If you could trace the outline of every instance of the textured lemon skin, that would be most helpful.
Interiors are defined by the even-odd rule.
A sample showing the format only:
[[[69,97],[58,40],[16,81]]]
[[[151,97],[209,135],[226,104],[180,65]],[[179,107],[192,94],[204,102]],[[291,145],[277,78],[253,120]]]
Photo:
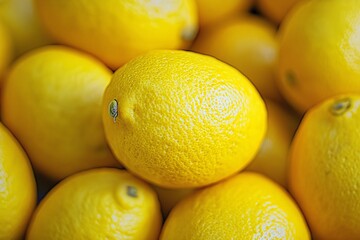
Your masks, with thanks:
[[[235,173],[245,167],[252,159],[259,147],[266,131],[266,110],[263,100],[250,81],[235,69],[211,57],[180,50],[155,50],[134,59],[116,71],[104,94],[103,109],[103,120],[107,139],[110,147],[118,159],[128,170],[157,185],[172,188],[184,188],[201,186],[216,182]],[[115,100],[118,106],[115,120],[109,112],[109,104]]]
[[[28,53],[18,60],[9,71],[2,90],[1,116],[4,123],[13,133],[27,152],[34,167],[43,174],[53,179],[60,179],[79,171],[95,167],[108,166],[117,166],[118,164],[107,145],[102,125],[101,104],[103,93],[112,76],[111,71],[96,59],[88,55],[63,46],[48,46]]]
[[[281,25],[279,33],[279,39],[280,43],[278,73],[279,73],[278,84],[283,95],[291,105],[301,113],[304,113],[307,109],[329,97],[340,94],[345,94],[349,92],[360,93],[360,65],[358,64],[360,57],[360,46],[357,41],[360,37],[360,2],[355,0],[346,1],[330,0],[322,0],[318,1],[312,0],[298,3]]]
[[[86,51],[96,56],[114,70],[132,58],[151,49],[175,49],[184,48],[188,46],[196,35],[198,26],[197,19],[197,12],[194,0],[174,0],[170,1],[166,0],[157,1],[137,0],[107,0],[103,1],[91,0],[70,1],[52,0],[35,0],[35,6],[36,6],[43,24],[48,31],[57,41]]]
[[[288,193],[278,185],[261,175],[256,173],[243,172],[226,180],[200,190],[189,196],[176,205],[170,213],[164,224],[160,238],[161,240],[174,239],[186,239],[190,240],[213,239],[242,239],[246,240],[259,239],[311,239],[310,234],[303,216],[295,203]]]
[[[310,109],[304,117],[294,138],[290,151],[289,186],[291,192],[304,213],[315,239],[360,239],[360,193],[358,189],[360,182],[360,158],[359,154],[360,134],[359,122],[360,118],[360,95],[345,95],[328,99]]]
[[[32,213],[35,208],[36,200],[36,184],[32,169],[29,160],[21,146],[9,131],[0,123],[0,227],[0,239],[20,239],[23,237]]]
[[[65,179],[55,186],[42,201],[36,210],[32,218],[27,235],[27,239],[31,240],[46,239],[52,239],[56,240],[67,239],[90,240],[121,239],[147,240],[158,239],[159,234],[162,222],[160,208],[156,193],[153,190],[148,184],[138,179],[124,170],[105,168],[94,169],[75,174]]]

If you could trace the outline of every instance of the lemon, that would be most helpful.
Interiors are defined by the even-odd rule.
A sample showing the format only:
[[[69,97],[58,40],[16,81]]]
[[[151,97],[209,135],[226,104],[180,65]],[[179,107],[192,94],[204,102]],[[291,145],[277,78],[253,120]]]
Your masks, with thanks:
[[[277,85],[276,80],[276,66],[278,59],[278,41],[276,38],[276,27],[259,16],[247,15],[237,16],[208,27],[202,29],[190,50],[212,56],[231,65],[236,68],[249,78],[263,97],[270,98],[279,102],[284,102]]]
[[[38,17],[37,13],[34,11],[33,2],[32,0],[0,0],[0,20],[4,25],[9,33],[10,37],[14,50],[14,57],[18,57],[28,51],[44,45],[50,44],[52,41],[43,28],[40,23]]]
[[[261,239],[311,239],[306,223],[302,214],[292,198],[278,185],[259,174],[243,172],[226,180],[200,190],[184,199],[174,207],[164,224],[160,238],[161,240],[174,239],[198,240],[221,239],[240,239],[244,240]]]
[[[294,135],[300,121],[300,118],[287,108],[279,104],[268,99],[265,100],[268,114],[268,124],[267,133],[259,151],[255,157],[247,167],[246,169],[260,173],[265,175],[284,187],[287,188],[288,162],[288,153]]]
[[[360,184],[360,166],[359,143],[360,129],[359,125],[360,117],[360,95],[343,95],[327,99],[310,109],[305,115],[296,134],[290,152],[289,188],[303,211],[315,239],[360,239],[360,208],[359,204],[360,198],[360,192],[358,188]]]
[[[196,0],[197,8],[198,6],[199,23],[202,27],[215,24],[222,21],[227,18],[249,10],[253,4],[254,0],[228,0],[224,1],[220,0]]]
[[[117,162],[114,158],[107,145],[102,125],[101,110],[101,104],[104,91],[112,76],[112,72],[100,62],[87,54],[62,46],[49,46],[34,50],[17,60],[10,70],[8,76],[5,80],[2,92],[2,102],[1,113],[4,124],[10,129],[24,147],[36,170],[51,178],[58,180],[76,172],[94,167],[109,166],[116,166]]]
[[[281,91],[290,104],[301,113],[305,111],[316,104],[329,97],[343,93],[354,92],[360,93],[360,67],[359,63],[360,55],[360,44],[358,44],[360,37],[360,1],[354,0],[345,1],[333,0],[311,0],[299,2],[293,9],[281,25],[279,35],[280,42],[278,71],[279,73],[278,84]]]
[[[59,42],[88,52],[96,56],[113,69],[116,69],[134,57],[149,50],[156,49],[175,49],[186,48],[191,42],[196,35],[198,26],[198,19],[196,7],[194,0],[120,0],[105,0],[101,1],[95,0],[81,0],[73,1],[51,0],[35,0],[35,5],[39,13],[42,22],[49,33]]]
[[[156,194],[149,185],[133,176],[124,170],[100,168],[101,169],[94,169],[75,174],[65,179],[53,188],[42,201],[36,210],[31,220],[27,235],[28,240],[50,239],[57,240],[70,239],[85,240],[126,239],[147,240],[158,239],[159,234],[162,222],[159,204]]]
[[[263,101],[256,89],[247,78],[234,68],[211,57],[191,52],[179,50],[153,50],[132,60],[115,72],[111,81],[104,93],[103,110],[103,119],[106,137],[110,147],[117,158],[128,170],[154,184],[168,188],[188,188],[202,186],[216,182],[237,172],[245,167],[255,155],[263,139],[266,129],[266,109]]]
[[[0,123],[0,226],[0,239],[21,239],[24,234],[31,216],[35,207],[36,201],[36,189],[35,180],[29,160],[21,146],[9,131]]]

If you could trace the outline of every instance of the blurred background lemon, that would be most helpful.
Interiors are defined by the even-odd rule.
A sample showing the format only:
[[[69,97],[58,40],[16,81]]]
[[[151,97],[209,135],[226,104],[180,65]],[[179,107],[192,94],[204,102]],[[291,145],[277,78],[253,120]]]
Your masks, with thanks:
[[[300,118],[289,109],[279,104],[268,99],[265,100],[268,114],[268,124],[267,133],[260,149],[255,157],[247,167],[246,169],[260,173],[265,175],[284,187],[287,188],[288,166],[288,155],[291,143],[300,121]]]
[[[8,31],[4,26],[0,20],[0,82],[2,82],[6,71],[7,71],[8,66],[10,65],[13,58],[13,49],[12,40]]]
[[[290,105],[300,113],[303,113],[311,107],[327,98],[340,94],[353,92],[360,93],[360,66],[359,62],[360,56],[360,46],[359,42],[360,36],[360,1],[354,0],[343,1],[335,0],[310,0],[299,2],[286,17],[280,27],[279,32],[279,48],[278,83],[279,89]]]
[[[256,6],[258,10],[261,14],[262,15],[266,17],[278,25],[282,23],[283,20],[286,16],[292,9],[297,3],[302,1],[304,0],[256,0]]]
[[[200,28],[208,25],[212,25],[222,21],[232,16],[237,15],[241,13],[248,12],[255,2],[252,0],[228,0],[224,1],[220,0],[195,0],[197,5],[199,20]]]
[[[38,47],[46,45],[52,42],[51,38],[48,35],[40,23],[39,18],[37,14],[34,9],[33,2],[32,0],[0,0],[0,21],[6,28],[9,33],[14,53],[14,57],[17,57],[28,51]]]
[[[29,160],[21,146],[14,137],[3,124],[0,124],[0,226],[0,239],[23,239],[26,230],[31,216],[35,208],[36,202],[36,188],[34,175]]]
[[[276,27],[263,18],[252,14],[243,14],[220,22],[209,27],[203,28],[199,35],[192,45],[191,50],[200,53],[212,56],[236,68],[249,78],[263,97],[269,98],[279,102],[284,102],[276,83],[276,75],[278,56],[278,42],[276,38]]]

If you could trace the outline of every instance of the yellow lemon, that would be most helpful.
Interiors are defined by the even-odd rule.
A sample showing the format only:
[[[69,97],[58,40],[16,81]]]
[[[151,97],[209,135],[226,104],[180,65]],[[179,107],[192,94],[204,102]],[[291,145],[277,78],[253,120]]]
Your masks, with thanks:
[[[165,222],[162,231],[160,240],[174,239],[181,240],[238,239],[246,240],[261,239],[310,239],[310,234],[303,216],[296,204],[286,191],[276,184],[261,175],[254,173],[248,173],[244,172],[211,186],[198,191],[184,199],[173,208]]]
[[[276,28],[271,24],[258,16],[246,15],[238,16],[203,29],[191,48],[192,51],[213,56],[231,65],[239,70],[248,77],[257,88],[261,95],[281,102],[283,100],[281,96],[275,81],[276,73],[276,65],[278,58],[278,42],[276,38]]]
[[[50,239],[55,240],[72,239],[83,240],[81,239],[92,240],[125,239],[148,240],[158,239],[159,234],[162,223],[161,213],[157,196],[153,189],[146,183],[138,179],[124,170],[100,168],[81,172],[73,175],[63,180],[50,191],[42,201],[36,210],[31,220],[26,239],[31,240]]]
[[[179,50],[154,50],[132,60],[116,71],[104,94],[103,109],[103,120],[105,128],[105,132],[109,145],[116,156],[128,170],[156,185],[169,188],[188,188],[202,186],[216,182],[235,173],[245,167],[255,155],[263,139],[266,129],[266,109],[262,99],[250,81],[238,71],[230,66],[211,57],[191,52]]]
[[[36,189],[35,180],[29,160],[20,145],[10,132],[0,123],[0,227],[0,239],[21,239],[24,234],[36,203]]]
[[[242,12],[246,12],[250,9],[253,4],[254,0],[228,0],[224,1],[220,0],[196,0],[198,10],[199,20],[199,24],[202,26],[211,25],[222,21],[228,17],[238,14]]]
[[[34,12],[32,0],[0,0],[0,19],[4,24],[9,32],[14,49],[14,53],[15,57],[19,56],[28,51],[41,46],[49,44],[52,41],[46,33],[40,23],[38,17],[37,13]]]
[[[3,122],[16,136],[27,152],[35,168],[47,176],[55,179],[59,179],[81,170],[103,166],[115,166],[117,161],[113,157],[107,145],[102,125],[101,108],[103,93],[111,78],[112,72],[100,62],[88,55],[63,46],[49,46],[32,51],[16,61],[5,80],[2,92],[2,104],[1,111]]]
[[[260,149],[255,157],[247,167],[246,169],[260,173],[265,175],[284,187],[287,187],[288,161],[288,152],[294,135],[300,120],[299,117],[286,108],[268,99],[265,102],[267,107],[268,117],[268,124],[267,133]]]
[[[345,95],[330,98],[311,108],[305,115],[294,138],[290,152],[289,187],[291,192],[303,211],[315,239],[360,239],[360,193],[359,189],[360,183],[360,157],[359,153],[360,135],[360,95]]]
[[[11,62],[13,53],[13,46],[11,42],[11,39],[7,30],[0,21],[0,81],[2,81],[2,79],[7,69]]]
[[[293,107],[302,113],[315,104],[331,96],[344,93],[353,92],[360,93],[360,46],[359,42],[360,36],[360,1],[356,0],[341,1],[337,0],[311,0],[307,1],[299,2],[284,21],[280,28],[280,36],[279,65],[278,70],[279,74],[278,83],[280,89],[284,96]]]
[[[153,187],[156,192],[158,195],[162,213],[164,217],[168,217],[167,216],[173,207],[184,198],[197,190],[192,188],[176,189],[171,189],[159,187],[155,185]]]
[[[198,26],[198,20],[196,6],[194,0],[120,0],[102,0],[104,1],[92,0],[63,1],[61,0],[35,0],[35,4],[39,13],[41,19],[45,27],[48,31],[57,41],[86,51],[96,56],[113,69],[117,68],[132,58],[149,50],[154,49],[178,49],[187,47],[196,35]]]
[[[256,6],[260,13],[264,15],[273,21],[278,24],[282,23],[283,20],[294,6],[299,2],[303,0],[257,0],[256,2]]]

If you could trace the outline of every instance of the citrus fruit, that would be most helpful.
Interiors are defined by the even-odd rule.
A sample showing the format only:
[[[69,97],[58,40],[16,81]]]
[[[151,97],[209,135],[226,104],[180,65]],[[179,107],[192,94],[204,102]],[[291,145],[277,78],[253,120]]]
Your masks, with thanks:
[[[0,123],[0,226],[0,239],[21,239],[24,234],[36,203],[36,188],[34,175],[28,158],[20,145],[10,132]]]
[[[13,53],[13,47],[11,43],[11,39],[7,30],[0,21],[0,79],[2,82],[2,79],[9,65],[10,65]]]
[[[360,95],[344,95],[330,98],[312,107],[304,116],[297,131],[290,149],[289,188],[304,214],[315,239],[360,239],[360,234],[360,193],[359,189],[360,181],[360,169],[359,140],[360,128],[359,124],[360,118]]]
[[[102,125],[101,108],[103,93],[111,78],[112,74],[110,70],[97,60],[88,55],[66,47],[58,46],[49,46],[34,50],[18,59],[9,72],[8,76],[5,80],[2,95],[1,115],[4,123],[13,133],[26,150],[32,163],[37,170],[45,175],[54,179],[60,179],[75,172],[95,167],[108,166],[113,166],[117,164],[107,145]]]
[[[203,27],[207,25],[211,25],[220,22],[229,17],[236,15],[240,13],[246,12],[250,9],[253,4],[253,0],[228,0],[224,1],[218,0],[195,0],[198,10],[199,20],[199,24]]]
[[[14,57],[17,57],[28,51],[41,46],[46,45],[52,42],[50,38],[44,30],[39,21],[38,16],[36,12],[34,12],[33,4],[33,0],[0,0],[0,20],[5,26],[9,32],[12,43],[14,50]]]
[[[256,6],[258,10],[259,10],[261,14],[267,17],[274,22],[278,24],[281,24],[283,20],[287,15],[292,8],[299,2],[303,0],[257,0],[256,2]]]
[[[284,187],[287,188],[288,160],[288,152],[294,135],[300,120],[297,116],[281,105],[268,99],[265,101],[268,114],[268,124],[267,133],[259,151],[255,157],[247,167],[246,169],[260,173],[265,175]]]
[[[259,174],[243,172],[226,180],[200,190],[187,197],[177,204],[170,213],[164,224],[160,238],[161,240],[170,239],[204,240],[211,239],[241,239],[245,240],[260,239],[310,239],[310,234],[302,214],[293,200],[284,189],[270,180]]]
[[[138,179],[124,170],[105,168],[84,171],[73,175],[63,180],[48,193],[37,208],[31,220],[27,234],[27,240],[50,239],[56,240],[69,239],[85,239],[90,240],[125,239],[150,240],[158,238],[162,222],[161,213],[157,196],[153,189],[146,183]]]
[[[116,69],[132,58],[151,49],[175,49],[184,48],[188,46],[196,35],[198,26],[198,17],[194,0],[174,0],[170,1],[166,0],[102,0],[104,1],[90,0],[65,1],[59,0],[35,0],[35,4],[39,13],[42,22],[47,30],[58,42],[72,46],[88,52],[94,55],[100,59],[113,69]]]
[[[278,70],[279,74],[278,83],[280,89],[284,96],[293,107],[302,113],[317,103],[329,97],[339,94],[351,92],[360,92],[360,65],[358,64],[360,57],[360,44],[357,43],[360,36],[360,1],[354,0],[345,1],[333,0],[312,0],[308,1],[299,2],[285,19],[280,28],[279,38],[280,43],[279,56],[279,65]]]
[[[117,158],[128,170],[154,184],[168,188],[188,188],[202,186],[213,183],[231,175],[245,167],[255,155],[263,139],[266,129],[266,110],[263,100],[249,80],[238,71],[230,66],[211,57],[187,51],[177,50],[153,50],[132,60],[115,72],[111,81],[104,93],[103,110],[103,119],[106,137],[110,147]]]
[[[276,38],[276,30],[274,26],[260,17],[248,14],[234,17],[203,29],[191,48],[192,51],[213,56],[231,65],[239,70],[251,80],[262,96],[279,101],[283,101],[275,81],[276,73],[276,65],[278,58],[278,42]]]

